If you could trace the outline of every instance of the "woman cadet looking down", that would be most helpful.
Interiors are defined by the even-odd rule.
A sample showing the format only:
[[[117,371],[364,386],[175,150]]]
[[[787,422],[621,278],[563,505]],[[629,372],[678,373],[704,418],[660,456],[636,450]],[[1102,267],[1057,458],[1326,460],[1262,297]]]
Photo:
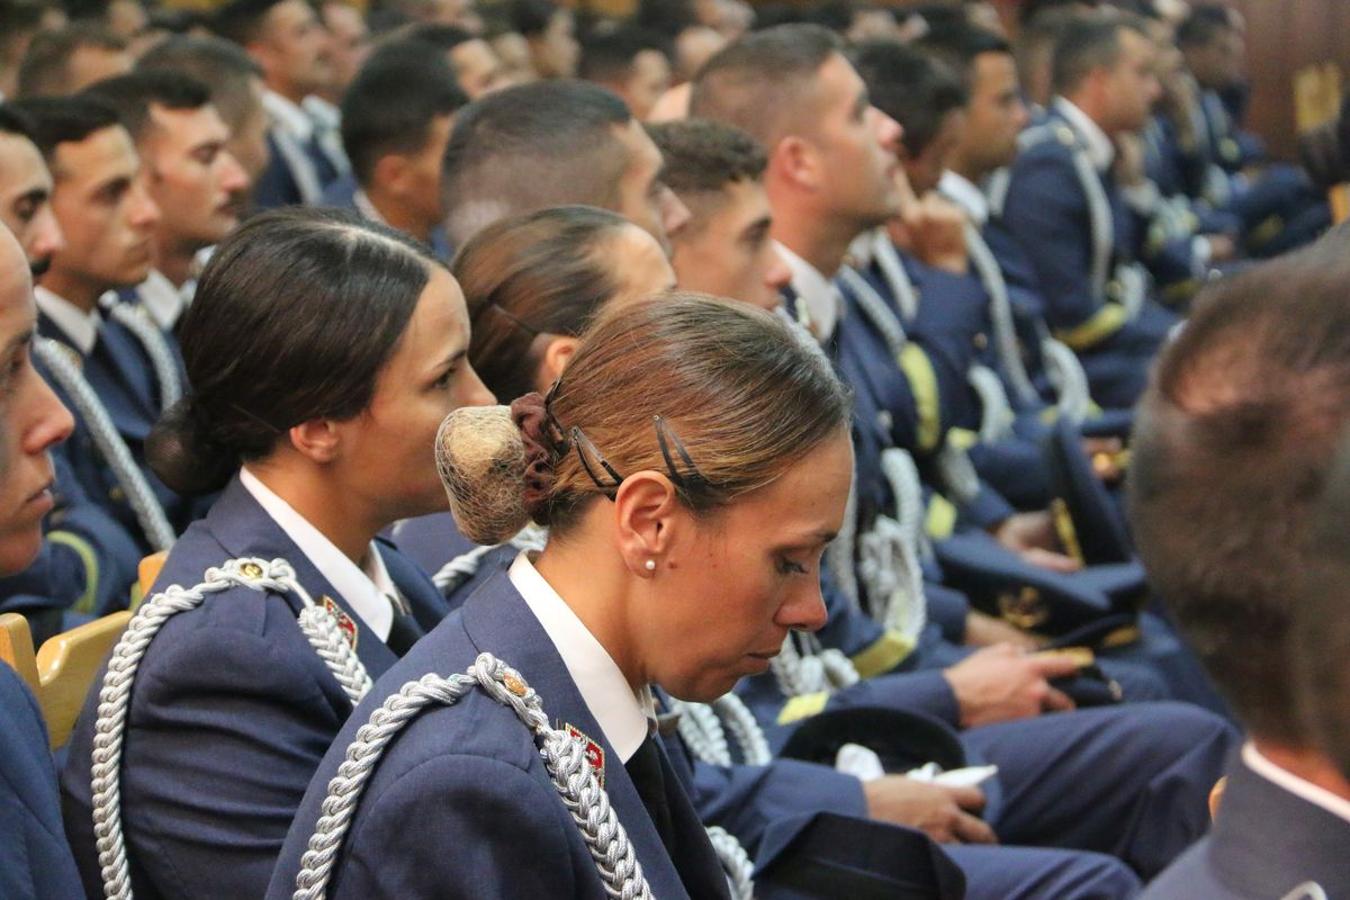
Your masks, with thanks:
[[[711,846],[652,729],[652,684],[680,698],[707,701],[723,695],[738,678],[766,670],[789,629],[815,629],[825,620],[818,573],[822,552],[842,521],[852,472],[848,396],[822,356],[800,345],[787,324],[762,310],[692,294],[665,294],[602,310],[547,398],[533,393],[488,414],[452,416],[440,432],[438,456],[460,527],[469,538],[490,543],[511,536],[529,519],[550,528],[547,546],[498,572],[381,679],[341,732],[310,786],[269,889],[269,897],[606,897],[608,890],[677,898],[726,896],[726,883]],[[567,803],[583,818],[604,823],[604,800],[570,777],[561,796],[552,767],[566,768],[565,750],[585,747],[622,830],[600,827],[589,835],[611,874],[603,877]],[[397,720],[374,745],[361,723],[424,692],[408,682],[465,672],[472,666],[479,684]],[[343,815],[319,817],[331,781],[344,794]],[[545,734],[555,725],[582,739],[557,743]],[[518,709],[531,702],[543,705],[529,727]],[[480,653],[490,653],[515,671],[477,662]],[[360,772],[342,764],[352,742]]]
[[[207,515],[176,542],[154,587],[205,585],[193,603],[168,600],[186,608],[153,629],[163,597],[143,603],[82,713],[62,777],[66,825],[89,894],[148,897],[260,897],[313,771],[361,695],[422,633],[434,627],[449,609],[423,572],[376,535],[398,519],[445,508],[431,447],[440,421],[454,408],[493,400],[465,359],[470,334],[462,294],[448,271],[421,246],[387,228],[332,211],[294,210],[267,213],[251,220],[222,244],[205,271],[180,331],[190,391],[159,423],[149,445],[151,464],[166,483],[191,494],[224,490]],[[121,767],[106,749],[121,732]],[[126,862],[118,864],[119,834],[125,835]],[[138,672],[129,664],[142,651]]]

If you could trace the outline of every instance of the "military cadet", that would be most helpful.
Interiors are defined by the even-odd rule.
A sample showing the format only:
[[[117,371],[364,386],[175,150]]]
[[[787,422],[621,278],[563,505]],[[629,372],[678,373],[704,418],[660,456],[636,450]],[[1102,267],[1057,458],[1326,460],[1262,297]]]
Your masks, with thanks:
[[[1056,94],[1045,122],[1025,132],[1004,189],[996,189],[994,206],[1005,227],[1018,241],[1038,276],[1046,303],[1045,316],[1055,336],[1079,353],[1095,399],[1109,407],[1129,407],[1144,389],[1148,363],[1177,320],[1155,300],[1145,272],[1137,263],[1142,238],[1110,169],[1115,157],[1112,135],[1141,129],[1159,89],[1151,65],[1151,41],[1132,19],[1077,18],[1065,26],[1056,45],[1053,86]]]
[[[224,147],[244,169],[251,186],[255,184],[267,166],[270,157],[267,140],[268,120],[262,101],[265,90],[259,66],[236,45],[219,38],[175,36],[160,43],[138,61],[137,70],[166,70],[182,74],[209,85],[212,104],[230,132]]]
[[[48,535],[35,563],[21,573],[0,579],[0,608],[26,614],[37,643],[64,627],[71,627],[87,615],[124,607],[141,553],[134,537],[109,512],[86,496],[60,447],[53,452],[57,468],[56,507],[47,519]],[[26,118],[12,106],[0,107],[0,220],[19,240],[34,278],[49,269],[53,254],[65,248],[65,238],[51,208],[52,179],[41,154],[31,139],[32,129]]]
[[[1350,419],[1350,356],[1343,288],[1349,275],[1346,232],[1338,231],[1310,247],[1211,286],[1176,342],[1161,357],[1138,414],[1130,481],[1131,515],[1141,552],[1163,598],[1250,736],[1231,768],[1211,836],[1192,849],[1149,888],[1151,898],[1333,897],[1350,890],[1350,873],[1342,850],[1348,830],[1342,772],[1317,742],[1318,727],[1300,715],[1293,674],[1295,661],[1317,670],[1317,692],[1340,705],[1344,649],[1314,635],[1343,627],[1339,602],[1331,612],[1332,593],[1302,609],[1301,576],[1309,572],[1308,590],[1331,589],[1328,572],[1343,578],[1344,506],[1319,521],[1314,510],[1327,484],[1345,483],[1333,474],[1337,443]],[[1344,503],[1344,494],[1335,488],[1327,496]],[[1336,581],[1334,597],[1343,597],[1343,581]]]
[[[51,448],[69,435],[73,424],[70,416],[34,368],[30,355],[36,319],[31,283],[22,248],[6,228],[0,227],[0,362],[3,395],[0,414],[0,575],[10,576],[30,566],[43,545],[42,517],[54,507]],[[13,669],[0,661],[0,896],[41,900],[60,900],[81,894],[79,880],[62,827],[48,735],[35,700]]]
[[[262,208],[304,203],[313,204],[320,201],[324,189],[348,167],[336,142],[323,140],[319,124],[301,104],[330,79],[326,36],[313,8],[302,0],[237,0],[216,11],[212,26],[219,35],[241,46],[260,67],[266,89],[263,100],[270,122],[268,133],[270,161],[254,188],[254,203]]]
[[[331,114],[335,114],[344,94],[372,52],[373,46],[370,33],[363,12],[354,5],[343,0],[330,0],[319,5],[320,18],[329,40],[329,81],[313,95]]]
[[[873,433],[881,411],[898,421],[908,413],[903,403],[890,400],[908,389],[884,344],[879,355],[862,341],[869,325],[853,306],[841,317],[826,273],[834,274],[856,235],[894,215],[893,158],[886,146],[898,136],[895,123],[870,104],[862,81],[843,56],[835,38],[821,29],[797,26],[760,32],[714,58],[695,81],[692,111],[735,120],[749,131],[761,131],[770,150],[766,184],[774,215],[773,230],[788,251],[794,291],[820,336],[828,337],[840,367],[857,391],[858,534],[866,536],[881,526],[882,512],[895,508],[882,456],[892,436]],[[1032,844],[1046,841],[1044,816],[1020,817],[1029,805],[1045,808],[1037,797],[1056,797],[1056,816],[1065,812],[1064,797],[1095,795],[1053,843],[1117,853],[1145,875],[1155,872],[1204,829],[1203,797],[1231,734],[1219,719],[1182,705],[1161,705],[1142,710],[1101,709],[968,729],[961,738],[977,757],[997,760],[1003,810],[989,813],[1002,839]],[[1120,763],[1120,741],[1137,742],[1145,764],[1187,771],[1189,800],[1167,814],[1170,825],[1189,823],[1165,845],[1156,842],[1162,832],[1125,836],[1096,820],[1123,778],[1140,777],[1140,758]],[[813,697],[814,707],[879,704],[905,709],[907,687],[902,678],[859,682],[850,688]],[[830,568],[855,584],[870,582],[873,598],[880,598],[879,584],[866,575],[865,554],[847,551]],[[1076,746],[1063,765],[1043,766],[1045,746]],[[1099,779],[1078,768],[1090,758],[1121,772]],[[921,596],[905,619],[921,628],[925,613]],[[1165,753],[1160,742],[1194,728],[1194,734]],[[784,721],[777,711],[760,719],[771,733]],[[1074,791],[1051,785],[1059,778],[1074,778]],[[1038,700],[1053,704],[1063,700],[1043,690]],[[1108,731],[1119,731],[1120,739],[1095,743]],[[948,707],[947,722],[956,724],[962,715]],[[798,100],[810,88],[816,107]],[[1207,746],[1203,762],[1191,754],[1198,746]],[[810,708],[796,703],[798,717]],[[1137,791],[1124,791],[1137,802]]]
[[[210,261],[181,330],[190,390],[159,424],[152,450],[157,471],[178,489],[195,494],[225,489],[207,516],[177,540],[155,586],[208,584],[200,605],[172,618],[150,643],[133,650],[141,676],[123,717],[110,720],[101,712],[97,682],[75,731],[63,779],[67,827],[90,896],[115,878],[96,845],[94,816],[121,815],[128,862],[122,871],[141,896],[260,896],[313,768],[364,689],[448,609],[423,572],[376,535],[398,518],[434,511],[445,502],[428,449],[441,418],[454,407],[491,400],[465,359],[469,332],[459,289],[446,271],[419,245],[391,230],[336,211],[289,211],[256,217],[224,242]],[[90,752],[113,729],[124,739],[120,768],[103,769]],[[138,615],[158,624],[175,592],[141,605]],[[203,572],[235,572],[234,582]]]
[[[507,5],[507,12],[513,31],[523,37],[528,47],[529,61],[535,76],[541,79],[565,79],[576,77],[580,53],[580,46],[575,35],[575,17],[571,10],[550,0],[511,0]]]
[[[505,679],[505,696],[538,697],[538,717],[528,724],[480,689],[416,717],[371,765],[368,793],[354,804],[348,836],[324,877],[327,896],[604,896],[644,878],[655,897],[726,897],[722,870],[655,731],[651,685],[679,698],[706,702],[724,694],[739,677],[766,669],[789,629],[814,629],[824,620],[817,570],[825,545],[842,520],[851,472],[847,394],[823,358],[798,343],[783,320],[741,304],[676,293],[611,307],[600,315],[548,397],[530,394],[493,416],[491,427],[468,419],[469,442],[459,443],[452,418],[437,449],[466,534],[509,537],[530,519],[551,529],[547,546],[538,554],[522,553],[383,677],[336,741],[310,788],[267,894],[289,898],[299,883],[311,884],[309,844],[331,779],[362,722],[409,681],[434,673],[463,671],[486,651],[514,669]],[[589,795],[572,815],[573,787],[560,803],[554,779],[575,770],[558,751],[579,754],[584,746],[619,826],[583,835],[576,822],[601,821]],[[482,444],[486,426],[500,435],[484,456],[467,445]],[[544,737],[556,725],[582,737],[580,743]],[[424,823],[421,840],[408,840],[408,821]],[[521,458],[514,471],[484,462]],[[514,490],[502,490],[502,471],[518,479]]]
[[[578,76],[607,88],[623,99],[635,118],[645,121],[658,101],[670,86],[671,76],[670,51],[661,35],[644,32],[632,26],[621,26],[615,29],[592,34],[583,42]]]
[[[130,71],[134,61],[127,48],[126,41],[99,25],[91,23],[78,23],[59,30],[40,34],[33,39],[19,69],[16,96],[22,98],[70,95],[97,81]]]
[[[406,40],[384,45],[371,58],[348,90],[341,105],[343,146],[352,166],[351,174],[338,179],[325,191],[324,205],[353,208],[367,218],[402,231],[433,248],[439,258],[446,260],[452,255],[442,227],[446,215],[441,205],[442,160],[456,111],[468,102],[440,51],[422,42]]]
[[[501,61],[489,43],[479,35],[452,25],[424,24],[412,28],[405,33],[408,39],[429,43],[444,52],[459,85],[470,100],[476,100],[490,92],[505,86]]]
[[[165,335],[165,343],[174,355],[174,372],[156,370],[159,397],[177,397],[181,391],[181,354],[172,333],[192,297],[202,252],[220,242],[237,226],[247,197],[248,176],[226,147],[229,132],[211,100],[207,85],[182,73],[151,69],[99,82],[85,93],[112,106],[134,141],[141,164],[141,179],[161,214],[152,231],[153,267],[144,282],[121,292],[120,300],[140,307]],[[170,389],[164,382],[171,374],[179,382]]]
[[[579,82],[563,81],[522,85],[495,92],[468,106],[457,117],[445,155],[443,185],[449,241],[459,247],[480,228],[511,214],[558,205],[581,203],[617,211],[664,243],[688,219],[688,211],[660,180],[661,154],[620,99],[600,87]]]

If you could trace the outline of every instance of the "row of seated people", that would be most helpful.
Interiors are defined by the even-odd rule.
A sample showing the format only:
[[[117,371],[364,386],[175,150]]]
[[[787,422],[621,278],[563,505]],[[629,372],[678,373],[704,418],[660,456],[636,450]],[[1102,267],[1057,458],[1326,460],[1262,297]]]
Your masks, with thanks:
[[[141,684],[162,684],[159,702],[142,687],[129,713],[122,796],[131,841],[131,878],[141,889],[173,896],[219,891],[222,852],[241,881],[237,894],[261,894],[296,806],[365,681],[332,680],[289,619],[318,601],[347,633],[348,662],[373,677],[433,628],[448,610],[457,536],[444,516],[417,520],[443,504],[430,472],[430,438],[446,411],[488,399],[466,365],[495,373],[488,385],[501,398],[565,383],[560,378],[592,321],[609,321],[615,346],[660,333],[661,310],[627,303],[676,284],[786,310],[824,349],[853,390],[853,451],[859,464],[841,540],[827,563],[828,623],[815,610],[777,623],[786,629],[826,625],[824,650],[793,638],[785,660],[742,687],[777,750],[824,708],[936,717],[952,758],[998,765],[999,775],[980,792],[916,788],[914,779],[845,777],[832,796],[861,829],[865,815],[912,826],[914,808],[940,809],[937,835],[1109,852],[1127,863],[1060,851],[950,847],[975,896],[1128,894],[1204,830],[1204,799],[1233,735],[1224,721],[1184,706],[1115,705],[1127,699],[1180,697],[1218,705],[1185,648],[1157,616],[1138,613],[1139,576],[1130,558],[1091,566],[1053,548],[1052,516],[1040,508],[1061,497],[1039,494],[1020,515],[964,465],[960,404],[981,410],[989,382],[973,375],[973,352],[987,350],[1008,265],[978,268],[979,277],[944,275],[906,255],[905,236],[917,232],[903,177],[919,166],[897,166],[895,120],[867,103],[864,83],[829,34],[811,28],[769,32],[729,49],[695,84],[694,113],[742,126],[754,136],[698,121],[655,129],[657,148],[621,103],[599,90],[568,83],[516,88],[461,109],[448,136],[449,237],[460,246],[452,278],[390,232],[349,218],[295,215],[262,218],[230,237],[205,272],[192,311],[177,332],[160,331],[168,355],[151,351],[156,335],[109,311],[146,352],[140,364],[115,373],[150,385],[140,433],[116,433],[132,466],[117,467],[107,452],[109,431],[121,432],[92,358],[81,368],[44,356],[89,437],[102,477],[123,488],[140,551],[173,543],[160,584],[197,584],[207,569],[241,556],[287,560],[263,585],[292,595],[289,607],[266,602],[256,589],[229,591],[174,620],[147,655]],[[569,491],[612,494],[618,505],[621,472],[655,468],[700,508],[688,480],[704,481],[731,449],[698,452],[687,427],[635,427],[661,412],[663,379],[684,348],[650,347],[651,373],[636,354],[608,364],[625,366],[623,378],[597,376],[597,391],[626,394],[611,407],[597,399],[535,415],[536,478],[526,498],[535,521],[554,520],[546,470],[572,467]],[[57,175],[92,171],[84,159],[60,160],[92,136],[130,148],[116,120],[89,98],[19,105]],[[718,698],[745,672],[717,673],[720,648],[642,665],[641,650],[581,616],[610,658],[633,664],[623,675],[631,687],[650,681],[693,701]],[[1051,688],[1045,679],[1070,676],[1078,662],[1027,658],[1009,646],[971,653],[964,643],[1039,646],[1041,639],[974,611],[950,584],[962,585],[986,609],[1020,613],[1024,627],[1101,644],[1100,675]],[[71,748],[67,823],[83,861],[86,886],[95,895],[109,877],[83,850],[93,846],[93,785],[88,781],[97,700],[92,700]],[[424,862],[366,868],[411,893],[452,893],[465,868]],[[650,630],[693,634],[730,601],[678,580],[693,577],[682,559],[667,597],[709,594],[708,606],[673,613]],[[151,79],[114,80],[89,92],[121,105],[140,106],[142,125],[165,108]],[[477,570],[500,585],[507,577],[558,645],[569,644],[531,602],[527,561],[508,577],[498,556],[476,556]],[[640,745],[607,719],[583,718],[576,731],[605,736],[592,744],[620,760],[639,759]],[[178,537],[157,493],[188,506],[209,502],[211,514]],[[451,564],[437,591],[409,561],[372,539],[390,527],[430,572]],[[750,524],[783,517],[751,514],[720,565],[751,571]],[[764,452],[781,465],[805,464],[813,438],[777,439]],[[859,63],[880,98],[887,78],[928,77],[897,47],[903,75]],[[753,816],[736,837],[764,853],[765,824],[783,819],[781,807]],[[154,203],[137,196],[134,153],[121,216],[154,217]],[[741,815],[756,808],[736,798],[734,768],[721,773],[724,788],[712,798]],[[1136,32],[1122,24],[1083,23],[1097,40],[1127,43]],[[730,333],[741,319],[688,299],[692,319],[720,322]],[[236,818],[231,824],[200,814],[225,786]],[[407,67],[408,87],[445,82],[435,63]],[[764,667],[780,643],[734,634]],[[610,205],[629,218],[567,208],[530,213],[566,201]],[[623,407],[624,428],[585,418],[582,411]],[[171,390],[175,341],[180,341],[186,400]],[[1106,709],[1039,718],[1040,709],[1102,702]],[[704,401],[719,423],[756,411]],[[512,538],[518,515],[478,535],[493,542]],[[65,177],[57,177],[55,217],[68,238],[81,233],[61,218]],[[630,560],[637,579],[665,569],[657,558]],[[758,413],[832,408],[788,399]],[[772,771],[762,761],[739,774],[762,787]],[[369,302],[400,292],[406,309],[393,313]],[[918,479],[905,482],[904,450],[920,460]],[[275,639],[255,641],[258,660],[249,656],[240,629]],[[503,894],[525,865],[501,864]],[[443,304],[424,311],[422,299],[439,283]],[[776,560],[782,577],[815,561]],[[217,759],[201,759],[202,737],[222,748]],[[1028,421],[1061,399],[1027,403]],[[983,807],[993,831],[959,808]],[[832,493],[809,478],[792,492]],[[802,770],[800,781],[824,785],[820,769]],[[1087,473],[1088,499],[1102,499],[1095,474]],[[324,710],[301,708],[297,685]],[[898,214],[894,240],[875,237]],[[1023,445],[1028,467],[1048,466]],[[241,715],[239,694],[260,700]],[[378,888],[352,881],[354,897]],[[533,685],[537,675],[508,654]],[[818,157],[794,158],[810,142]]]

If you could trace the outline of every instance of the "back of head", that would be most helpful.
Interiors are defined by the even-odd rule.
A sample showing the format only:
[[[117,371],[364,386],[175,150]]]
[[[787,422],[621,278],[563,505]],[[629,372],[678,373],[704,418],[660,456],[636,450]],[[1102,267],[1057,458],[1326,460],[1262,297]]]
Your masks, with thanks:
[[[140,142],[151,122],[151,107],[156,106],[171,110],[197,110],[210,103],[210,92],[206,85],[195,79],[180,73],[158,70],[145,70],[101,81],[82,92],[81,96],[103,101],[114,110],[135,141]]]
[[[1139,549],[1154,582],[1204,664],[1253,734],[1296,745],[1305,734],[1295,715],[1287,661],[1290,612],[1296,578],[1308,562],[1305,542],[1310,506],[1324,483],[1337,437],[1350,417],[1350,307],[1343,299],[1350,274],[1350,233],[1341,229],[1308,248],[1208,287],[1179,337],[1162,353],[1138,413],[1130,478],[1130,507]]]
[[[74,82],[70,64],[76,53],[85,47],[120,53],[128,48],[126,42],[103,26],[92,22],[81,22],[57,31],[39,33],[31,42],[19,70],[17,85],[17,95],[24,98],[68,95],[83,86]]]
[[[22,114],[30,125],[32,138],[50,166],[58,146],[63,143],[79,143],[98,131],[112,127],[120,127],[121,123],[115,108],[97,98],[78,96],[74,97],[41,97],[14,101],[12,106]],[[53,176],[59,175],[53,167]]]
[[[206,37],[175,36],[159,44],[146,53],[137,64],[138,71],[164,71],[194,79],[209,86],[211,101],[231,131],[237,131],[252,113],[257,102],[253,84],[263,74],[257,64],[235,44],[220,38]]]
[[[209,493],[222,487],[241,463],[268,455],[291,427],[316,418],[349,419],[361,413],[371,402],[379,372],[393,353],[437,262],[424,249],[402,233],[337,210],[292,209],[267,212],[248,221],[221,243],[201,276],[194,300],[182,322],[180,336],[189,390],[160,420],[146,445],[149,465],[169,487],[187,494]]]
[[[1053,51],[1051,85],[1055,94],[1067,97],[1073,94],[1094,70],[1113,68],[1119,59],[1121,51],[1120,33],[1127,20],[1117,16],[1096,14],[1078,16],[1068,20],[1058,34]]]
[[[686,119],[647,126],[648,132],[661,151],[665,164],[662,180],[681,197],[717,193],[733,182],[756,181],[762,178],[767,165],[767,159],[763,147],[745,131],[724,123],[703,119]]]
[[[426,146],[434,119],[452,114],[468,102],[441,51],[427,43],[409,39],[384,45],[367,61],[347,90],[341,103],[342,119],[341,129],[343,145],[359,184],[370,184],[378,159],[389,153],[413,153]]]
[[[865,83],[873,105],[904,126],[902,141],[909,154],[916,156],[923,152],[937,136],[947,115],[965,105],[967,95],[960,79],[947,65],[911,47],[889,40],[872,40],[857,45],[850,54],[855,67]]]
[[[619,287],[604,254],[609,243],[629,222],[615,213],[586,206],[556,207],[510,217],[479,232],[458,253],[451,268],[465,294],[471,320],[470,361],[478,375],[495,395],[508,400],[534,390],[534,374],[539,364],[534,339],[542,334],[578,337]]]
[[[530,476],[522,479],[514,509],[478,509],[477,514],[508,535],[523,524],[524,513],[563,537],[590,503],[612,491],[613,475],[601,474],[602,485],[587,472],[624,474],[645,470],[673,473],[680,499],[696,512],[712,511],[770,483],[823,442],[845,432],[851,411],[848,395],[823,356],[798,340],[782,318],[746,305],[694,294],[674,293],[606,309],[598,317],[546,402],[513,406],[523,430]],[[458,447],[446,445],[444,437],[438,449],[442,463],[455,458]],[[677,438],[688,456],[671,446]]]
[[[1178,27],[1176,33],[1176,44],[1183,50],[1191,48],[1208,46],[1221,36],[1234,29],[1233,22],[1226,7],[1215,5],[1197,5],[1192,9],[1191,13]]]
[[[506,0],[505,4],[509,23],[512,30],[528,38],[539,35],[546,31],[553,17],[560,8],[551,0]]]
[[[403,35],[403,39],[418,41],[429,44],[442,51],[448,51],[464,43],[482,38],[458,26],[433,23],[422,23],[407,29]]]
[[[918,49],[941,60],[959,74],[967,90],[971,89],[976,59],[986,53],[1012,55],[1012,48],[1004,38],[985,29],[965,23],[961,23],[954,26],[931,30],[923,36],[917,44]]]
[[[0,0],[0,72],[12,70],[18,66],[31,37],[41,30],[47,6],[37,0]]]
[[[638,55],[644,51],[655,51],[668,58],[671,54],[669,43],[659,34],[628,25],[622,25],[606,30],[593,32],[583,39],[578,75],[582,79],[604,84],[615,84],[623,82],[631,75]]]
[[[217,35],[240,46],[247,46],[260,38],[266,19],[272,8],[284,0],[232,0],[216,10],[211,22],[211,29]]]
[[[801,24],[777,26],[753,33],[726,47],[709,60],[694,79],[690,102],[690,116],[726,122],[746,131],[771,151],[783,136],[799,124],[812,121],[814,110],[810,101],[818,72],[832,56],[842,52],[843,44],[838,36],[821,26]]]
[[[617,197],[619,179],[629,162],[618,131],[632,119],[624,103],[607,90],[580,81],[534,82],[497,91],[464,108],[458,116],[446,151],[443,184],[449,238],[460,245],[481,228],[512,214],[563,204],[611,206]]]

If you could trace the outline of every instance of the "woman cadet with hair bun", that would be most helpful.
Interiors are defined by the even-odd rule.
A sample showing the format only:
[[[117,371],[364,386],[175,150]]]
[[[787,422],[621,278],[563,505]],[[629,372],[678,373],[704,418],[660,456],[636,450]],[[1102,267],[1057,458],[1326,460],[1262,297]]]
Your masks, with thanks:
[[[551,391],[526,395],[507,408],[456,411],[438,436],[438,459],[459,527],[475,541],[502,541],[531,520],[550,529],[543,551],[521,553],[508,570],[499,570],[377,682],[332,745],[298,813],[267,895],[271,897],[725,897],[728,889],[718,859],[654,731],[653,685],[693,702],[720,698],[740,677],[765,671],[790,629],[814,630],[825,620],[818,571],[825,546],[841,525],[852,475],[848,395],[822,356],[804,347],[780,318],[730,301],[676,292],[603,309]]]
[[[207,514],[179,538],[82,711],[62,777],[66,824],[89,897],[261,897],[311,775],[356,702],[419,636],[438,625],[449,606],[422,571],[377,535],[395,521],[446,507],[431,448],[441,420],[455,407],[493,402],[466,360],[470,329],[461,291],[443,265],[407,237],[344,213],[294,210],[263,213],[223,242],[207,267],[180,333],[190,390],[157,426],[148,445],[151,464],[165,482],[186,493],[223,492]]]

